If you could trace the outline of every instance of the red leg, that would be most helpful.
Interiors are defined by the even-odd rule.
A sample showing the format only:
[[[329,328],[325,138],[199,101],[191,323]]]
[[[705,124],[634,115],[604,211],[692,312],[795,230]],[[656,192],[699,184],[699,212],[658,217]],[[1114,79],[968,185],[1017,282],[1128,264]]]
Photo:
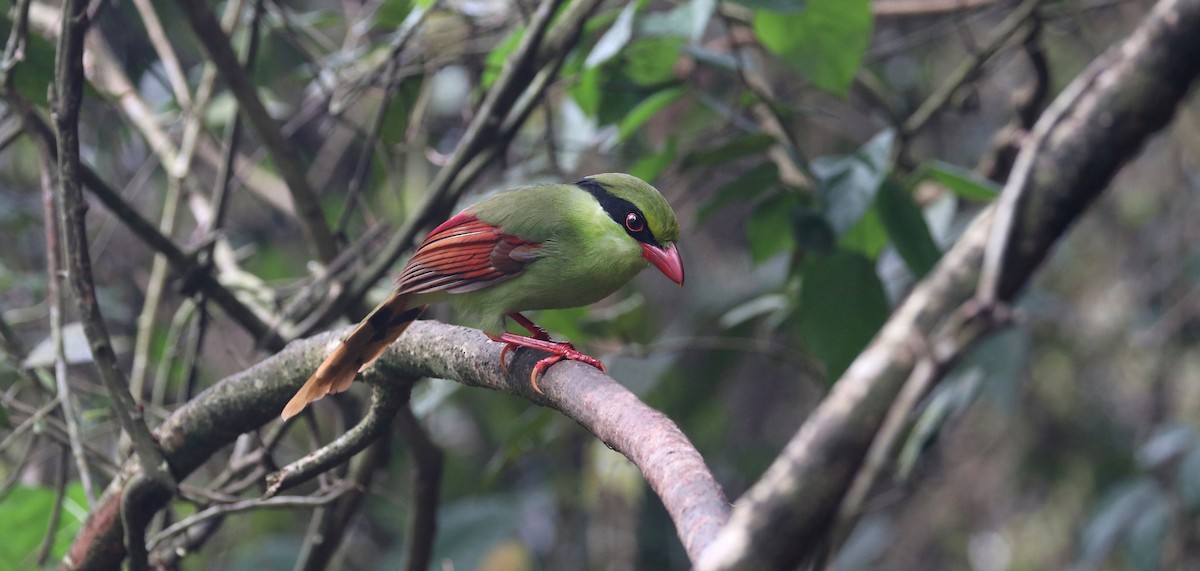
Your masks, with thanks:
[[[534,323],[529,319],[517,312],[507,314],[511,318],[530,333],[534,339],[546,341],[551,341],[551,337],[547,331]]]
[[[538,384],[538,379],[548,367],[564,359],[579,361],[597,368],[603,372],[607,370],[600,360],[577,351],[570,342],[557,342],[552,340],[547,332],[519,313],[508,314],[520,325],[531,333],[532,337],[524,336],[506,332],[497,337],[489,336],[493,341],[507,343],[501,354],[501,365],[507,374],[507,368],[505,357],[508,351],[515,347],[527,347],[551,353],[551,356],[539,360],[535,365],[530,378],[531,384],[536,392],[543,394]]]

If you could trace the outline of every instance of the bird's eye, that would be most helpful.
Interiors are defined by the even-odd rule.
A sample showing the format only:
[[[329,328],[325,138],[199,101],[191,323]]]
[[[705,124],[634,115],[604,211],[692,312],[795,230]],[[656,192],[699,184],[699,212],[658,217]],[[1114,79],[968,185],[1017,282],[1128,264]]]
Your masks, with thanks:
[[[641,217],[636,212],[631,212],[626,215],[625,222],[626,228],[631,232],[641,232],[644,228],[644,223]]]

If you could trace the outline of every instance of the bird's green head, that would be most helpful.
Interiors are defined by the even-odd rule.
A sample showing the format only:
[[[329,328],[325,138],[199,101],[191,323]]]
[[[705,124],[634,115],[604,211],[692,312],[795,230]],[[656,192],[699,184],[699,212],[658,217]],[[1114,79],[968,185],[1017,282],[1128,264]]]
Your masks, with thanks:
[[[575,183],[581,188],[593,195],[608,214],[629,236],[641,243],[643,257],[661,271],[670,279],[681,285],[683,281],[683,266],[676,245],[679,235],[678,223],[673,209],[657,189],[639,178],[624,173],[605,173],[587,177]]]

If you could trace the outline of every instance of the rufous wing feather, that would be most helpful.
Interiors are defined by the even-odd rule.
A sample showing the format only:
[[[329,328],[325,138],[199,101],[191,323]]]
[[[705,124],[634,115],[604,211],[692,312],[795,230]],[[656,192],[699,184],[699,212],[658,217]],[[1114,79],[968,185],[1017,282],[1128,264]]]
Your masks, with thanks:
[[[299,413],[310,403],[330,394],[342,392],[349,388],[358,373],[369,367],[390,344],[395,341],[420,314],[424,307],[408,307],[412,295],[396,292],[370,313],[330,354],[283,409],[281,416],[285,420]]]
[[[456,215],[434,229],[424,240],[402,270],[394,293],[355,328],[351,333],[326,359],[285,407],[281,415],[285,420],[303,410],[307,404],[330,394],[347,390],[359,372],[367,368],[419,315],[423,307],[411,308],[410,304],[415,296],[440,292],[459,294],[485,288],[516,276],[525,266],[538,258],[540,244],[504,233],[502,229],[479,219],[468,210]]]

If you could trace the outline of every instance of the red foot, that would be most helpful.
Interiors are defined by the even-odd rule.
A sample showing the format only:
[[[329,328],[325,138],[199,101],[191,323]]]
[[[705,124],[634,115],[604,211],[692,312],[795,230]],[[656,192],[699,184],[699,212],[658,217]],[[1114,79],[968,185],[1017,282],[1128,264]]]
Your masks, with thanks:
[[[578,361],[592,366],[606,373],[606,368],[600,360],[585,354],[575,349],[574,345],[568,341],[560,342],[553,341],[547,332],[519,313],[512,313],[508,315],[531,333],[532,337],[524,336],[506,332],[497,337],[488,336],[494,341],[507,343],[501,354],[501,365],[504,371],[508,372],[507,364],[505,358],[508,352],[515,347],[528,347],[553,354],[538,361],[534,367],[530,377],[531,385],[537,393],[544,394],[538,385],[538,380],[548,367],[564,359]]]

